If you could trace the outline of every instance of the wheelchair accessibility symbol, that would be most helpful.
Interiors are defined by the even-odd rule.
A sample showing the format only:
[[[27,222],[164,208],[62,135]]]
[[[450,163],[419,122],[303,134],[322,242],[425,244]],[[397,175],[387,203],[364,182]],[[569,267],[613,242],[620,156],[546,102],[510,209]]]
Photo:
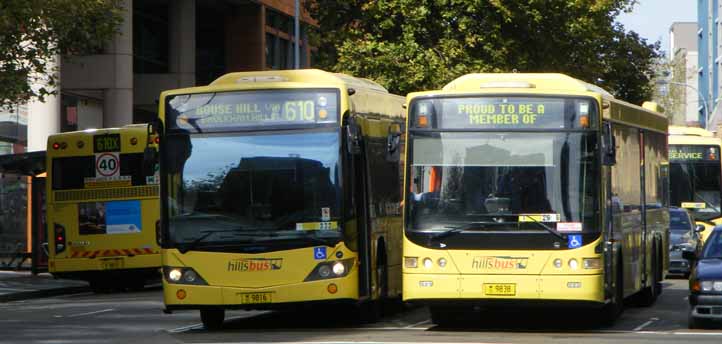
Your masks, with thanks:
[[[578,248],[582,246],[582,236],[580,235],[568,235],[568,248],[571,249]]]
[[[326,247],[314,247],[314,259],[317,260],[325,260],[327,257]]]

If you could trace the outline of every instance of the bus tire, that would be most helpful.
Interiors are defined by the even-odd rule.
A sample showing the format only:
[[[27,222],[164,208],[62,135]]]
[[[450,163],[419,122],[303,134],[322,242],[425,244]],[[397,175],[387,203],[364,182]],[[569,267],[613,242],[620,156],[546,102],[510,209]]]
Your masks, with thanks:
[[[217,330],[222,328],[225,316],[225,311],[222,309],[218,309],[215,308],[211,309],[201,309],[200,312],[201,320],[204,326],[208,330]]]
[[[640,291],[636,297],[638,305],[644,307],[648,307],[652,306],[655,302],[658,296],[659,285],[660,283],[658,276],[658,270],[659,266],[657,250],[658,244],[657,246],[656,239],[653,248],[653,252],[651,255],[652,260],[651,265],[651,272],[650,274],[651,280],[648,286],[647,286]]]
[[[474,317],[475,313],[470,310],[466,311],[458,307],[441,305],[429,306],[429,311],[430,309],[432,323],[442,327],[462,327],[470,323]]]
[[[603,314],[602,318],[604,325],[609,326],[613,325],[618,317],[620,316],[624,309],[624,297],[623,262],[619,254],[616,260],[617,262],[616,266],[618,267],[616,273],[614,293],[612,302],[606,305],[603,310]]]

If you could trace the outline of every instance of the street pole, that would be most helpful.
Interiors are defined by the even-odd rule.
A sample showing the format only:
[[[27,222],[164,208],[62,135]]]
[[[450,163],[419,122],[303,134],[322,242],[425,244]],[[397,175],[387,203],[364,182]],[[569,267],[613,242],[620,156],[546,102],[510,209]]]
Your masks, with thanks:
[[[705,125],[705,129],[709,130],[710,113],[710,109],[708,108],[707,103],[705,98],[698,89],[686,83],[685,83],[670,81],[665,82],[668,84],[685,86],[690,88],[698,93],[698,96],[702,102],[705,119],[704,121]]]
[[[300,21],[299,16],[300,18],[300,0],[295,0],[295,5],[294,28],[295,33],[294,52],[294,69],[299,69],[300,67]]]

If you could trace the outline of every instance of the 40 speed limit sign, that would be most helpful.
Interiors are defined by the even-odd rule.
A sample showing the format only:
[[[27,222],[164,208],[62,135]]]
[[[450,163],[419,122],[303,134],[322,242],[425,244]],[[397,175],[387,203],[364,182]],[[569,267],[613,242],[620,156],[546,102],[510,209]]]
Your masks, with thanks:
[[[120,171],[119,153],[107,152],[105,153],[96,154],[95,164],[96,174],[96,178],[105,178],[114,177],[118,176]]]

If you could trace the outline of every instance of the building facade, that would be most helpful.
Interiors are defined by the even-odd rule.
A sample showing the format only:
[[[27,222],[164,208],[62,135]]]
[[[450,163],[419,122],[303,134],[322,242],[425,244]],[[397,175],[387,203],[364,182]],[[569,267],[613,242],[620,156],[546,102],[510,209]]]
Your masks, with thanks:
[[[670,82],[667,86],[669,96],[671,100],[671,107],[666,112],[671,115],[673,124],[680,125],[700,126],[700,111],[704,112],[705,105],[700,99],[698,89],[699,78],[698,67],[698,26],[696,22],[675,22],[670,28],[669,64],[671,69]]]
[[[722,83],[721,84],[720,65],[722,62],[721,56],[722,48],[719,41],[722,25],[719,21],[719,15],[722,10],[722,2],[719,0],[698,0],[698,23],[699,27],[697,33],[698,39],[698,88],[700,93],[708,107],[709,116],[706,115],[702,105],[699,111],[700,123],[709,123],[709,129],[715,131],[718,125],[722,124],[720,112],[722,112],[722,108],[719,108]]]
[[[295,0],[124,0],[123,23],[114,39],[98,55],[66,57],[60,58],[60,95],[39,105],[39,110],[34,112],[31,105],[27,113],[27,151],[45,150],[47,136],[53,133],[147,122],[156,116],[158,96],[162,90],[207,84],[222,74],[235,71],[293,68]],[[309,30],[313,30],[316,24],[301,7],[300,68],[308,68],[312,63],[313,51],[307,43]]]

